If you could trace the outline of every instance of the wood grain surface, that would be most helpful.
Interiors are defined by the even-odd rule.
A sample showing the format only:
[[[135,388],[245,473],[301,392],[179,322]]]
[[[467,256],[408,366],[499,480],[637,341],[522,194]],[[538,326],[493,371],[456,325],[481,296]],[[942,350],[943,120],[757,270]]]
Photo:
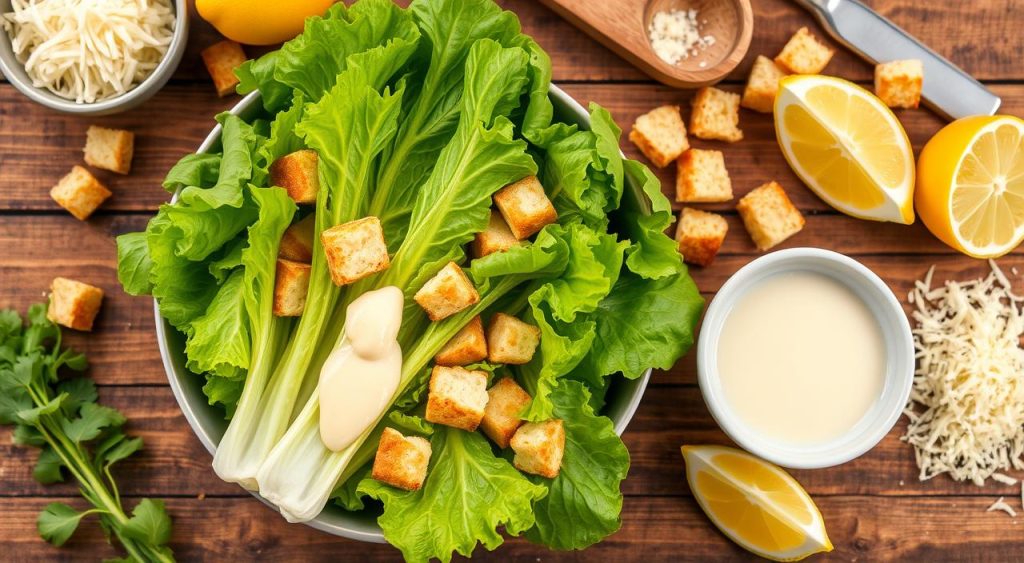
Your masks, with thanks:
[[[103,401],[127,414],[130,431],[145,438],[146,450],[117,470],[128,498],[165,497],[175,521],[173,548],[181,561],[279,561],[396,560],[400,555],[389,546],[358,543],[287,523],[249,495],[218,480],[210,468],[210,456],[189,429],[167,385],[155,340],[151,301],[125,295],[117,286],[114,235],[140,229],[168,195],[159,183],[174,161],[195,149],[212,127],[214,115],[237,102],[238,97],[217,98],[197,53],[219,38],[206,23],[194,17],[188,52],[172,82],[152,100],[130,113],[88,120],[56,114],[27,101],[6,83],[0,83],[0,307],[23,308],[41,299],[51,279],[59,274],[98,285],[108,293],[94,334],[68,333],[67,343],[88,353]],[[820,560],[1024,561],[1024,542],[1018,518],[983,511],[1001,495],[1018,507],[1020,487],[994,484],[981,488],[943,478],[919,482],[911,448],[899,440],[906,423],[902,421],[875,449],[857,460],[833,469],[793,472],[819,503],[836,551]],[[684,480],[680,444],[730,443],[708,414],[696,385],[695,361],[691,353],[670,370],[656,373],[644,401],[624,437],[632,458],[621,531],[583,553],[554,553],[514,538],[493,554],[478,550],[476,558],[506,561],[706,561],[750,559],[710,525],[693,500]],[[933,264],[937,279],[968,279],[986,273],[987,264],[955,254],[918,224],[908,227],[857,221],[832,211],[799,183],[778,153],[770,117],[743,111],[740,125],[747,138],[738,144],[694,143],[724,150],[737,197],[770,178],[780,181],[807,217],[807,228],[782,246],[819,246],[852,255],[882,276],[901,299]],[[986,0],[970,3],[875,0],[867,3],[982,80],[1003,97],[1003,112],[1024,115],[1024,36],[1024,7],[1019,0]],[[582,103],[594,101],[609,108],[624,130],[636,116],[663,102],[686,106],[691,94],[661,86],[533,0],[505,0],[500,3],[519,14],[523,26],[552,56],[555,80]],[[42,487],[30,479],[34,452],[11,445],[8,431],[0,432],[0,561],[96,560],[117,555],[92,522],[61,550],[43,543],[35,532],[36,513],[54,499],[78,503],[71,483]],[[48,196],[49,187],[80,160],[85,130],[92,123],[131,129],[136,132],[136,153],[131,176],[99,175],[115,194],[89,222],[78,222],[55,206]],[[748,55],[722,87],[738,92],[756,54],[774,55],[796,28],[814,21],[789,0],[753,0],[755,29]],[[690,271],[707,300],[738,269],[758,255],[730,204],[703,206],[724,212],[731,228],[721,255],[711,267]],[[935,114],[923,110],[898,113],[916,149],[944,124]],[[870,81],[871,67],[840,49],[826,72],[857,81]],[[1024,255],[1017,251],[999,262],[1024,274]],[[658,171],[666,194],[674,194],[674,169]],[[638,157],[632,144],[622,144],[628,156]]]

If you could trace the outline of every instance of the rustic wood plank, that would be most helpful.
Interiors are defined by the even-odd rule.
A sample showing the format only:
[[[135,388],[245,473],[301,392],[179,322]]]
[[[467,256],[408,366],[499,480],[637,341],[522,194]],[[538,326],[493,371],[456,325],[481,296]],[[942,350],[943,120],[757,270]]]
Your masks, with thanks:
[[[103,387],[100,400],[124,412],[129,421],[128,432],[144,437],[146,444],[143,453],[118,465],[117,473],[123,494],[149,496],[192,496],[201,495],[238,496],[241,504],[247,502],[248,495],[234,485],[220,481],[211,469],[211,457],[191,432],[168,387]],[[647,394],[624,437],[632,459],[631,472],[623,486],[624,494],[646,496],[685,496],[691,493],[681,477],[683,467],[679,446],[685,444],[732,444],[708,414],[697,386],[659,387]],[[917,495],[983,495],[1018,496],[1020,488],[991,482],[983,489],[968,483],[958,483],[943,477],[924,482],[919,481],[911,447],[899,440],[906,427],[903,420],[875,449],[856,460],[833,469],[792,472],[812,494],[832,496],[844,495],[896,496]],[[32,480],[31,473],[37,450],[11,445],[8,429],[0,432],[0,472],[5,484],[0,496],[57,496],[74,494],[76,489],[69,483],[43,487]]]
[[[1007,542],[1006,537],[1017,533],[1016,521],[1003,513],[984,513],[992,498],[899,498],[830,497],[817,499],[836,550],[815,560],[828,561],[924,561],[949,560],[953,553],[969,554],[970,561],[1007,561],[1024,559],[1024,542]],[[387,545],[361,543],[325,534],[301,525],[288,525],[255,502],[240,503],[235,499],[171,499],[166,503],[175,523],[171,546],[179,561],[335,561],[339,560],[396,561],[399,553]],[[601,543],[583,552],[553,552],[520,539],[510,539],[493,553],[477,548],[472,560],[526,562],[548,559],[577,562],[604,561],[748,561],[752,558],[714,529],[691,498],[628,498],[623,509],[623,528]],[[118,552],[108,545],[94,521],[85,520],[76,535],[60,550],[40,540],[35,530],[35,516],[51,499],[12,500],[0,498],[0,539],[17,560],[85,561],[113,557]],[[78,499],[61,499],[76,505]]]
[[[0,186],[0,210],[36,210],[63,213],[49,197],[49,188],[75,164],[80,164],[85,131],[91,122],[136,131],[136,151],[130,176],[96,172],[115,194],[102,208],[100,212],[154,210],[170,196],[159,186],[168,169],[183,155],[195,151],[214,124],[212,117],[238,100],[220,99],[203,89],[178,85],[167,87],[139,109],[115,116],[86,120],[59,115],[32,104],[26,104],[11,86],[0,83]],[[737,198],[771,178],[781,182],[796,205],[806,211],[822,211],[831,209],[804,187],[790,170],[776,145],[771,117],[743,109],[741,124],[747,139],[733,145],[693,139],[693,146],[723,150]],[[609,109],[622,129],[628,130],[637,116],[660,104],[678,104],[686,108],[690,95],[665,87],[642,84],[570,84],[564,88],[584,105],[593,100]],[[901,111],[900,115],[916,151],[944,124],[938,117],[926,110]],[[1004,113],[1024,114],[1024,85],[1003,85],[994,88],[1004,99]],[[673,165],[657,171],[666,194],[674,200],[675,170]],[[624,135],[622,147],[630,158],[643,158]],[[710,209],[726,210],[734,208],[734,202],[704,206]],[[181,121],[167,116],[189,116]],[[2,109],[17,107],[17,112]]]

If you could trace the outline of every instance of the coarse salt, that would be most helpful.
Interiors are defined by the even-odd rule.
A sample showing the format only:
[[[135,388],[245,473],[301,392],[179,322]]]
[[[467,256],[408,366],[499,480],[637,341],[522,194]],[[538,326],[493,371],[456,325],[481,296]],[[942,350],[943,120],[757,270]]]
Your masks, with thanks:
[[[711,35],[701,35],[698,20],[698,11],[694,9],[656,12],[648,28],[649,39],[653,49],[658,56],[668,64],[675,64],[692,56],[698,55],[702,51],[715,44],[715,37]],[[707,64],[703,63],[702,68]]]

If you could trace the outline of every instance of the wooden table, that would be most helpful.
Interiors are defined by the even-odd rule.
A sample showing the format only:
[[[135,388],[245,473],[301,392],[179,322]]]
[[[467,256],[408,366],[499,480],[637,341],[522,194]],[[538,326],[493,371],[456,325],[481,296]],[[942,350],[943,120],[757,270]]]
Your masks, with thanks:
[[[152,301],[123,294],[116,280],[114,235],[140,229],[168,195],[159,187],[163,175],[180,156],[194,151],[213,125],[213,116],[237,102],[238,97],[217,98],[197,53],[216,38],[206,24],[195,18],[188,52],[171,84],[141,108],[118,116],[90,119],[62,116],[29,102],[6,83],[0,83],[0,307],[24,308],[42,299],[51,279],[59,274],[101,286],[108,294],[93,334],[69,334],[69,344],[88,353],[102,400],[127,414],[131,432],[145,437],[146,450],[117,470],[125,496],[165,498],[174,520],[173,550],[182,561],[398,559],[397,550],[338,538],[284,520],[238,488],[218,480],[210,468],[211,458],[192,433],[169,390],[155,341]],[[1019,488],[992,483],[983,489],[941,478],[919,483],[911,448],[899,440],[903,423],[869,454],[835,469],[793,472],[819,504],[836,548],[830,558],[846,560],[1023,560],[1024,524],[1002,513],[984,512],[1001,495],[1019,509]],[[520,540],[510,540],[494,554],[477,550],[482,560],[708,560],[749,558],[711,526],[694,501],[684,480],[680,444],[730,443],[708,415],[695,382],[693,353],[668,372],[657,373],[624,439],[632,456],[621,531],[583,553],[554,553]],[[937,279],[975,277],[986,273],[987,264],[958,255],[931,237],[921,223],[910,227],[857,221],[833,211],[799,183],[784,162],[776,146],[770,117],[742,110],[741,125],[747,139],[724,150],[737,197],[770,178],[780,181],[807,217],[807,228],[783,246],[820,246],[854,256],[881,275],[901,298],[930,265],[937,265]],[[1003,99],[1003,113],[1024,115],[1024,36],[1024,6],[1012,0],[983,0],[967,4],[905,0],[876,0],[868,3],[991,86]],[[686,104],[690,95],[654,83],[545,8],[529,0],[503,1],[552,56],[555,81],[581,102],[595,101],[610,109],[625,130],[637,115],[663,103]],[[115,555],[94,522],[87,522],[62,550],[45,544],[34,531],[37,512],[54,499],[79,504],[73,485],[39,486],[30,477],[36,451],[11,446],[8,431],[0,431],[0,543],[4,560],[98,559]],[[49,187],[80,160],[85,130],[91,122],[136,132],[136,153],[131,176],[101,175],[115,194],[87,223],[75,220],[49,200]],[[755,34],[747,59],[723,86],[738,92],[756,54],[774,55],[797,27],[813,24],[811,18],[787,0],[755,0]],[[731,232],[715,265],[691,273],[708,300],[726,278],[757,255],[730,203],[716,206],[728,216]],[[925,109],[899,112],[916,150],[944,123]],[[861,82],[870,81],[871,66],[840,50],[826,72]],[[1017,253],[1000,262],[1024,270],[1024,257]],[[672,192],[674,172],[661,174],[667,194]],[[636,150],[627,142],[623,150],[635,158]]]

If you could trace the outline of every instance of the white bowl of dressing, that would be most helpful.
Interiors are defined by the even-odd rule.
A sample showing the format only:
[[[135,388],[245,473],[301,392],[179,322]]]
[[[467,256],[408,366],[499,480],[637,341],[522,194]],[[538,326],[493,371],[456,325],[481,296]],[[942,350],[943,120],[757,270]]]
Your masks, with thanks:
[[[794,248],[762,256],[743,267],[724,284],[708,307],[698,339],[697,360],[699,385],[707,407],[724,432],[740,446],[758,457],[789,468],[822,468],[846,463],[871,449],[892,429],[906,404],[912,386],[915,359],[910,325],[900,303],[882,280],[862,264],[841,254],[817,248]]]

